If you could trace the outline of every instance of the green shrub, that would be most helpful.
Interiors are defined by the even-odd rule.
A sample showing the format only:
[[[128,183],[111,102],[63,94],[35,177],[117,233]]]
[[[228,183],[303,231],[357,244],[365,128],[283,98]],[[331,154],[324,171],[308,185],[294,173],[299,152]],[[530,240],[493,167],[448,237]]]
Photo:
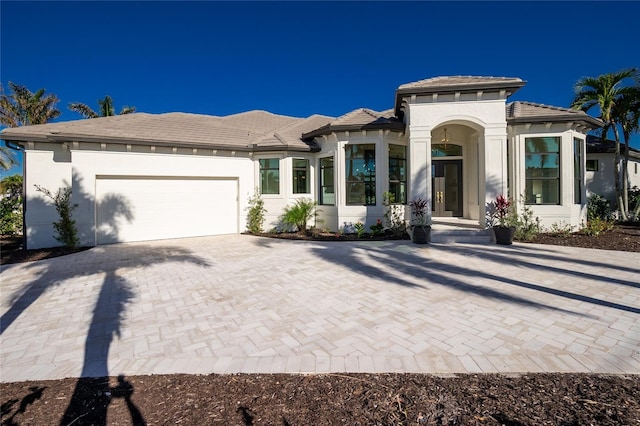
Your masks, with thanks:
[[[75,220],[72,219],[72,213],[78,204],[71,205],[71,199],[72,189],[68,186],[59,189],[54,196],[49,190],[38,185],[35,185],[37,191],[42,193],[53,201],[57,212],[60,218],[60,221],[52,223],[57,234],[54,238],[68,248],[76,248],[79,244],[78,232],[75,224]]]
[[[570,236],[573,231],[574,227],[563,221],[558,222],[554,222],[551,226],[548,232],[556,236],[565,238]]]
[[[373,235],[375,236],[379,235],[383,233],[384,228],[380,219],[378,219],[376,224],[372,225],[370,225],[370,229],[371,229]]]
[[[614,225],[613,221],[607,220],[596,217],[587,221],[586,225],[582,227],[582,233],[592,236],[597,236],[602,233],[609,231],[613,229]]]
[[[18,174],[3,178],[0,182],[0,213],[0,235],[21,235],[23,231],[23,177]]]
[[[297,199],[293,205],[285,207],[283,215],[280,218],[281,222],[286,225],[297,229],[297,231],[306,233],[307,229],[307,224],[312,218],[317,219],[317,215],[319,211],[317,208],[317,203],[310,199]]]
[[[365,232],[365,226],[362,222],[358,222],[354,224],[353,225],[353,226],[356,232],[358,238],[362,238]]]
[[[514,239],[520,241],[532,241],[540,233],[541,229],[540,219],[537,217],[534,218],[532,209],[527,205],[523,203],[524,207],[522,213],[519,215],[513,213],[508,220],[515,226],[516,230],[514,235]]]
[[[264,207],[264,202],[261,197],[259,190],[256,188],[254,195],[249,198],[248,202],[247,227],[248,231],[253,234],[257,234],[262,233],[266,210]]]
[[[611,218],[611,209],[610,202],[606,198],[598,194],[594,194],[589,197],[587,207],[587,221],[590,221],[596,218],[607,221]]]

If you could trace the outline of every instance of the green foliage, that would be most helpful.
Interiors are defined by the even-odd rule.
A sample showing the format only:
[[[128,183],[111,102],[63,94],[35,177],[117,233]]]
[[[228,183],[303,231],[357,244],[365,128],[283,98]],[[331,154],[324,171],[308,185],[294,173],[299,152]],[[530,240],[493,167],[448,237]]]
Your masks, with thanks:
[[[261,195],[258,188],[256,188],[253,196],[250,197],[248,201],[247,228],[250,233],[255,234],[260,234],[263,230],[263,226],[265,219],[265,213],[267,212],[264,206],[264,201],[261,197]]]
[[[78,204],[71,204],[71,199],[72,189],[68,186],[61,188],[53,195],[49,190],[38,185],[35,185],[37,191],[42,193],[53,201],[55,208],[61,220],[53,223],[56,234],[55,239],[66,247],[71,248],[75,248],[79,246],[79,241],[77,228],[75,222],[72,218],[72,213]]]
[[[511,226],[515,226],[516,230],[514,235],[514,239],[520,241],[532,241],[541,231],[541,225],[539,217],[534,218],[532,209],[530,207],[523,203],[524,206],[521,214],[519,215],[514,211],[508,216],[507,223]],[[521,200],[525,198],[521,196]]]
[[[0,234],[5,235],[21,235],[23,231],[23,177],[18,174],[3,178],[0,182],[0,213]]]
[[[363,223],[362,222],[358,222],[353,225],[353,226],[356,232],[358,238],[362,238],[364,235],[365,231],[365,227]]]
[[[383,204],[385,208],[384,219],[385,222],[383,226],[385,226],[391,231],[394,236],[399,237],[404,235],[406,231],[406,222],[404,219],[404,206],[400,204],[395,204],[395,197],[393,193],[389,192],[385,192],[383,195]]]
[[[370,226],[372,233],[375,236],[382,234],[384,229],[383,225],[380,219],[378,219],[376,224]]]
[[[556,236],[564,238],[569,237],[573,231],[574,227],[563,221],[558,222],[554,222],[551,226],[548,232]]]
[[[280,219],[282,223],[291,227],[295,228],[300,232],[307,232],[307,223],[313,218],[317,219],[317,215],[321,211],[317,209],[317,203],[310,199],[301,198],[296,200],[293,205],[285,207],[283,215],[281,215]]]
[[[614,225],[613,221],[596,217],[587,221],[586,225],[583,226],[581,230],[584,234],[592,236],[597,236],[602,233],[609,231],[613,229]]]
[[[610,203],[605,197],[595,194],[588,198],[587,211],[587,222],[597,219],[608,221],[611,217],[611,208]]]
[[[69,110],[80,113],[85,118],[92,118],[113,116],[116,115],[113,100],[108,94],[104,99],[98,99],[99,110],[95,111],[87,105],[82,103],[70,103],[68,106]],[[124,106],[118,114],[118,115],[122,115],[136,112],[136,108],[134,107]]]

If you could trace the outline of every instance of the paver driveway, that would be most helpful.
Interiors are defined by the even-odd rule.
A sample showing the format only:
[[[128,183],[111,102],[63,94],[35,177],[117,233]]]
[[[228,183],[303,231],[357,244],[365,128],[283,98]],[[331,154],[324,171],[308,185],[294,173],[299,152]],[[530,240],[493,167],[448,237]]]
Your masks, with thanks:
[[[81,253],[33,263],[1,267],[1,381],[126,374],[241,372],[364,372],[396,371],[442,373],[562,371],[624,373],[640,373],[640,258],[639,254],[536,245],[414,245],[409,241],[328,243],[286,241],[237,235],[100,246]]]

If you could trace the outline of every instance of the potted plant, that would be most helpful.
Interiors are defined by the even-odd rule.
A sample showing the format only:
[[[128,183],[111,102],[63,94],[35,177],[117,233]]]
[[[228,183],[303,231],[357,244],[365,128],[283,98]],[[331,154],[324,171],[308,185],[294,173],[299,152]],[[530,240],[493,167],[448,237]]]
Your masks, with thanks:
[[[411,237],[413,242],[417,244],[425,244],[430,241],[431,231],[431,225],[427,210],[429,205],[426,199],[420,197],[410,201],[410,206],[412,215],[411,226]]]
[[[506,245],[511,245],[513,241],[513,237],[516,229],[511,223],[512,209],[512,201],[506,198],[501,193],[493,203],[494,216],[497,223],[493,225],[493,229],[496,241],[497,244]]]

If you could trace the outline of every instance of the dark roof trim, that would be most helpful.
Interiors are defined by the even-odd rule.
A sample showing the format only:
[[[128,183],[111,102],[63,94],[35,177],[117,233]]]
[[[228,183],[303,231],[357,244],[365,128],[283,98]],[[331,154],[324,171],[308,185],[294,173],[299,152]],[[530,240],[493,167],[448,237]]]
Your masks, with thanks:
[[[301,138],[306,141],[318,136],[328,135],[335,132],[350,131],[377,130],[388,130],[400,132],[404,132],[406,128],[405,124],[400,121],[373,121],[375,122],[365,124],[335,125],[328,124],[310,132],[302,134]]]
[[[582,116],[578,116],[570,114],[565,115],[552,115],[544,116],[544,115],[533,117],[529,117],[507,118],[507,124],[510,125],[514,124],[543,123],[551,122],[555,123],[574,122],[582,122],[592,129],[596,129],[602,127],[603,123],[599,120],[588,115]]]
[[[243,145],[208,144],[202,143],[186,143],[183,141],[159,141],[150,139],[138,138],[128,138],[124,139],[95,136],[64,134],[57,134],[44,137],[22,136],[2,139],[9,143],[14,143],[23,144],[29,142],[69,143],[73,142],[96,143],[106,143],[124,145],[133,144],[147,146],[162,146],[216,150],[247,152],[291,151],[294,152],[319,152],[320,148],[317,144],[306,142],[307,147],[297,147],[288,145],[260,146],[257,144]]]

